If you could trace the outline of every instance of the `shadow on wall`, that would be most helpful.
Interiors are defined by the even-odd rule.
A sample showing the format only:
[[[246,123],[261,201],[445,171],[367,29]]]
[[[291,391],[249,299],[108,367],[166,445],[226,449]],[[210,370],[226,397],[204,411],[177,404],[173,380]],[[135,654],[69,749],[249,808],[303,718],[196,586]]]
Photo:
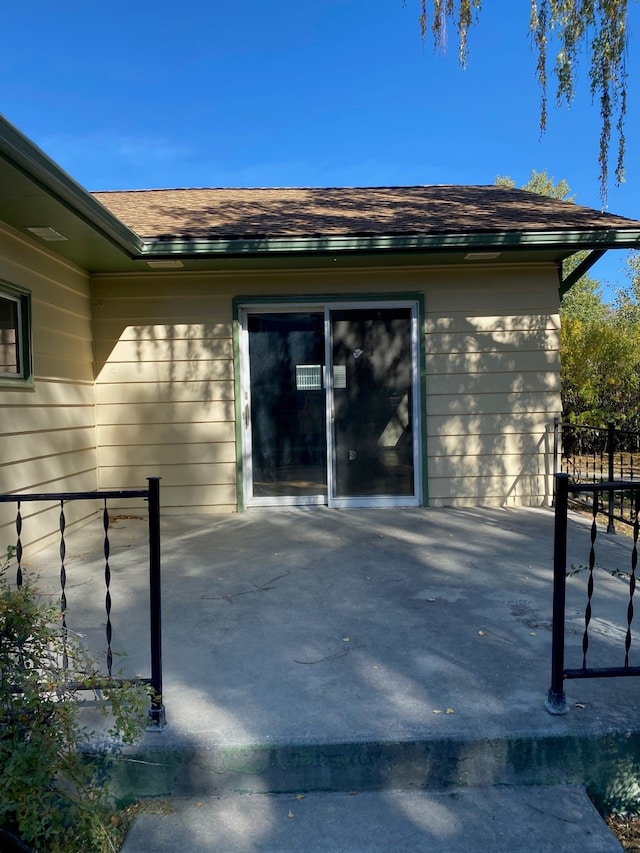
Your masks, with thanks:
[[[209,308],[206,302],[206,288],[192,295],[179,296],[179,288],[174,288],[172,299],[151,298],[128,304],[120,294],[96,302],[96,408],[101,488],[138,487],[147,475],[163,477],[164,507],[217,506],[223,511],[235,509],[237,501],[235,483],[235,426],[233,353],[230,321],[188,322],[207,313],[226,315],[230,309],[220,310],[220,298]],[[146,319],[150,314],[165,318],[175,307],[185,321],[148,323]],[[131,317],[144,312],[145,322],[134,324]],[[128,314],[125,320],[109,319],[109,314]]]
[[[505,506],[513,505],[524,496],[533,495],[539,495],[541,501],[540,505],[551,507],[553,503],[554,493],[554,457],[553,453],[554,441],[554,426],[551,422],[537,444],[536,453],[529,456],[516,478],[505,499]],[[544,491],[541,495],[539,490],[541,481],[544,485]]]
[[[236,457],[234,363],[230,311],[230,294],[211,296],[208,282],[188,282],[182,295],[178,278],[162,279],[157,293],[132,299],[124,281],[101,285],[95,305],[96,360],[96,387],[101,483],[111,487],[133,485],[143,465],[164,478],[164,487],[176,488],[171,505],[235,507]],[[468,288],[457,301],[454,295],[430,294],[425,322],[427,418],[426,429],[430,500],[440,505],[457,501],[503,503],[516,500],[539,505],[548,500],[547,463],[539,459],[548,425],[560,411],[558,332],[553,315],[557,309],[549,295],[549,310],[531,314],[522,310],[523,295],[496,284],[487,276],[487,287]],[[202,314],[224,318],[217,322],[189,322]],[[175,322],[148,323],[149,316],[164,318],[177,314]],[[453,306],[467,303],[470,293],[472,305],[452,314]],[[185,497],[190,483],[201,495]],[[432,307],[440,300],[442,313]],[[539,291],[531,301],[541,302]],[[127,319],[109,318],[124,313]]]
[[[427,317],[426,352],[427,419],[430,497],[441,504],[451,503],[456,498],[503,505],[518,503],[541,505],[548,503],[551,489],[552,445],[548,433],[553,418],[561,409],[557,323],[551,311],[534,314],[514,312],[500,317],[490,314],[491,305],[473,306],[475,316]]]
[[[98,384],[143,383],[137,391],[144,392],[141,401],[145,402],[144,391],[152,402],[157,399],[143,385],[148,382],[169,384],[164,399],[175,399],[180,389],[173,383],[192,383],[197,386],[196,400],[208,401],[218,399],[214,393],[217,383],[234,376],[225,366],[233,359],[231,321],[225,322],[142,323],[137,325],[129,319],[117,320],[101,320],[99,313],[104,302],[98,299],[96,307],[95,379]],[[194,318],[202,315],[203,310],[200,299],[195,299],[192,314]],[[180,298],[178,289],[174,298],[182,307],[181,314],[186,317],[189,309]],[[145,303],[145,313],[154,308]]]

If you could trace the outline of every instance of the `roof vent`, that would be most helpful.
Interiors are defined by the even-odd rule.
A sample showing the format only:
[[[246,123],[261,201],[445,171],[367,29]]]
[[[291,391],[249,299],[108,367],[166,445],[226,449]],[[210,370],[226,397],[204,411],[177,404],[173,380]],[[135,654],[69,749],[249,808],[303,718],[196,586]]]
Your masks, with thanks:
[[[52,242],[57,241],[66,241],[68,238],[49,226],[32,226],[27,228],[27,230],[44,241]]]
[[[153,269],[172,269],[183,268],[184,264],[179,260],[159,260],[155,261],[147,261],[148,266]]]
[[[470,252],[464,255],[464,260],[494,260],[500,256],[502,252],[485,252],[480,251],[476,252]]]

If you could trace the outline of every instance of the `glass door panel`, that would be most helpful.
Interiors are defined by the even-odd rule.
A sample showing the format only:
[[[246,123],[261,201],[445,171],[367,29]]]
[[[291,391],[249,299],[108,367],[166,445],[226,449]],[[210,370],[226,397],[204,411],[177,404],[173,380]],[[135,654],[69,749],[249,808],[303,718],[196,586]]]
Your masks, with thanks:
[[[287,498],[293,501],[310,496],[326,496],[327,492],[324,315],[319,312],[275,313],[249,313],[247,319],[249,366],[249,417],[245,419],[245,428],[250,429],[252,480],[252,498],[265,499]]]
[[[410,307],[341,308],[330,311],[333,405],[332,440],[334,455],[332,498],[400,498],[415,495],[414,459],[412,319]]]

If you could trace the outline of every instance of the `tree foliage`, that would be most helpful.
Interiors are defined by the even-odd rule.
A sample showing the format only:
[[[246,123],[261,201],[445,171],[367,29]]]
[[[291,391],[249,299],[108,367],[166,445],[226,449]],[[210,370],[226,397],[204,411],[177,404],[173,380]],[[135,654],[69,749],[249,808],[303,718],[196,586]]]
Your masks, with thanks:
[[[535,193],[559,200],[564,201],[575,202],[575,195],[571,195],[571,190],[566,180],[562,179],[556,182],[554,178],[548,175],[546,170],[539,172],[533,168],[529,180],[522,187],[523,190]],[[515,187],[515,182],[508,176],[497,176],[495,182],[496,185],[511,187]]]
[[[118,835],[108,783],[99,759],[101,749],[116,753],[123,742],[131,742],[143,731],[148,703],[147,689],[135,685],[122,687],[113,679],[100,676],[94,661],[75,635],[61,631],[59,606],[50,604],[25,577],[21,588],[10,584],[6,575],[14,550],[8,547],[6,560],[0,560],[0,850],[26,849],[54,853],[103,853],[114,850]],[[112,721],[105,741],[96,743],[91,734],[82,724],[76,686],[79,682],[88,687],[96,708]],[[90,746],[92,758],[84,753]]]
[[[588,320],[563,312],[561,327],[561,375],[564,419],[577,423],[602,427],[612,422],[616,427],[640,431],[640,323],[629,321],[615,312]]]
[[[630,289],[619,291],[613,305],[604,305],[600,298],[599,283],[585,275],[563,297],[560,310],[561,324],[560,348],[563,413],[565,419],[582,424],[604,427],[612,422],[617,428],[640,431],[640,286],[640,280],[632,281]]]
[[[589,89],[593,100],[598,102],[601,123],[598,155],[601,196],[605,202],[609,177],[609,160],[610,144],[614,126],[617,137],[617,155],[614,173],[617,184],[624,181],[625,140],[624,127],[627,102],[628,9],[630,0],[531,0],[529,30],[536,56],[536,74],[540,89],[540,131],[545,132],[548,119],[548,85],[550,76],[556,80],[555,98],[557,105],[570,104],[574,98],[579,61],[583,55],[587,55]],[[465,67],[468,54],[468,35],[470,28],[478,22],[483,0],[420,0],[420,28],[423,39],[432,38],[436,48],[446,48],[448,24],[454,25],[457,30],[459,46],[459,60]],[[555,60],[549,60],[550,45],[557,46]]]
[[[635,251],[630,253],[627,259],[627,273],[629,281],[626,287],[618,289],[614,305],[616,312],[630,321],[640,321],[640,251]]]

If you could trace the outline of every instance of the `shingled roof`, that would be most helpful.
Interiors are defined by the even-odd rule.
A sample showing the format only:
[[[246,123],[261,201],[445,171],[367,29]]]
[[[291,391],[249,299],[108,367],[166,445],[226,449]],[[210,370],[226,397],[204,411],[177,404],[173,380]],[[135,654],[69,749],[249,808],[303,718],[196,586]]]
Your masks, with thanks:
[[[48,250],[92,273],[134,272],[147,267],[199,269],[277,264],[320,265],[339,256],[349,263],[456,263],[462,260],[485,260],[539,262],[557,264],[579,250],[589,251],[589,256],[574,273],[581,274],[609,249],[640,249],[640,222],[504,186],[466,186],[444,185],[396,187],[173,189],[89,193],[8,121],[0,115],[0,221],[34,239],[32,226],[44,227]],[[570,287],[572,272],[564,282]]]
[[[179,189],[99,192],[91,194],[125,224],[145,240],[224,239],[228,240],[296,237],[396,235],[590,232],[640,228],[640,222],[521,190],[500,186],[468,186],[434,185],[402,187],[332,188]]]

